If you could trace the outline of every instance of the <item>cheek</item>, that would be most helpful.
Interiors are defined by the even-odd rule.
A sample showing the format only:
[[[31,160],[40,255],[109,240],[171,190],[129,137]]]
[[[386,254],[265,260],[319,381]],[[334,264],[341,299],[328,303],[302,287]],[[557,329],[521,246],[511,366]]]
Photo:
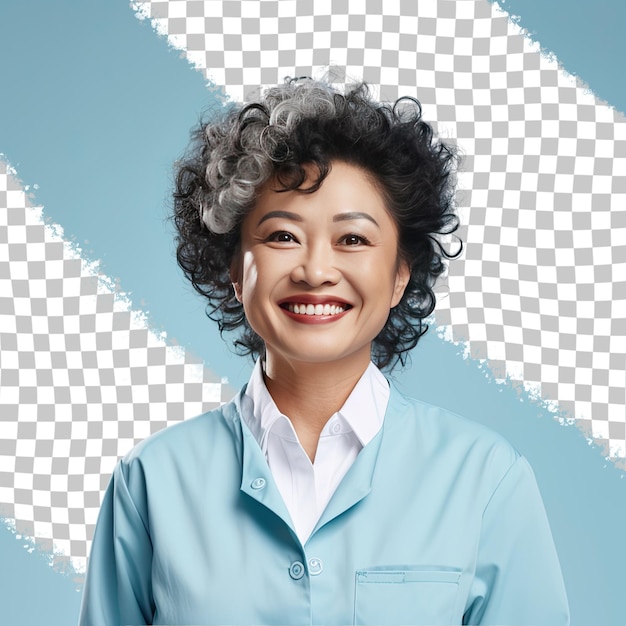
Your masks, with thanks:
[[[371,260],[367,265],[360,264],[358,268],[358,273],[363,291],[373,297],[382,304],[386,304],[395,298],[401,283],[401,272],[399,272],[395,258],[391,259],[388,255]]]
[[[242,262],[241,283],[241,300],[249,298],[256,290],[259,278],[258,268],[253,255],[249,252],[244,255]]]

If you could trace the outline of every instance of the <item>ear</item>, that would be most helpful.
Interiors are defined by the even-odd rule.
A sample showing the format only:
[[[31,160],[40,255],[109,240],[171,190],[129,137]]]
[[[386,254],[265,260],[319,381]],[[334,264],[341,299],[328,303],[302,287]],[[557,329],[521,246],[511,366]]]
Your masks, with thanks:
[[[408,263],[404,260],[400,258],[397,269],[394,288],[390,308],[396,307],[401,300],[410,279],[410,269]]]
[[[229,270],[229,275],[234,291],[236,299],[242,304],[242,286],[241,288],[242,275],[241,260],[240,255],[237,251],[233,257]]]

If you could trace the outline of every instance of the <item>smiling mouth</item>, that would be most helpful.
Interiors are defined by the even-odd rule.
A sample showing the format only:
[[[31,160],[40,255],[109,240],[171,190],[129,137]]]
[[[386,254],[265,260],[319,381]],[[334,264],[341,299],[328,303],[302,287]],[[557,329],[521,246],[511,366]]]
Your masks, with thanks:
[[[280,305],[281,307],[293,314],[309,316],[322,316],[337,315],[351,308],[351,305],[347,304],[338,305],[334,304],[322,304],[300,303],[302,304],[288,302]]]

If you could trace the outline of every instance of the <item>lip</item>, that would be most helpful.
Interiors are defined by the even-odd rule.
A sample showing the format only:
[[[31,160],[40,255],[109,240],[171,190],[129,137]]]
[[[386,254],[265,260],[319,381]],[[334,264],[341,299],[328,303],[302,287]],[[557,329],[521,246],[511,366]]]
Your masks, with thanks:
[[[340,319],[348,313],[352,309],[352,305],[345,299],[330,295],[301,294],[282,299],[278,302],[280,310],[291,319],[299,323],[311,325],[322,324],[336,321]],[[326,305],[326,304],[344,307],[344,311],[333,315],[306,315],[290,312],[287,307],[288,304],[311,304],[315,305],[320,304]]]
[[[311,325],[329,323],[339,320],[349,312],[350,308],[344,310],[343,312],[332,315],[314,315],[298,314],[290,312],[287,308],[280,307],[280,310],[291,319],[301,324],[307,324]]]
[[[297,294],[296,295],[285,298],[279,301],[278,304],[281,308],[287,304],[320,304],[339,305],[343,306],[346,305],[351,308],[352,306],[346,299],[331,295]]]

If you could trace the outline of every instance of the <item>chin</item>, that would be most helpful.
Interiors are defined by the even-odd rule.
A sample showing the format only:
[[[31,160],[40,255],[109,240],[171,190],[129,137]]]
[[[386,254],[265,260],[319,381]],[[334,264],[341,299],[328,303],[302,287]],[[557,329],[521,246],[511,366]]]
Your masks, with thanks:
[[[370,348],[359,350],[354,350],[338,351],[336,344],[327,347],[320,346],[319,342],[309,348],[304,345],[299,345],[297,350],[286,351],[282,353],[288,360],[312,364],[321,364],[325,363],[330,365],[348,360],[363,360],[369,362],[371,355]]]

